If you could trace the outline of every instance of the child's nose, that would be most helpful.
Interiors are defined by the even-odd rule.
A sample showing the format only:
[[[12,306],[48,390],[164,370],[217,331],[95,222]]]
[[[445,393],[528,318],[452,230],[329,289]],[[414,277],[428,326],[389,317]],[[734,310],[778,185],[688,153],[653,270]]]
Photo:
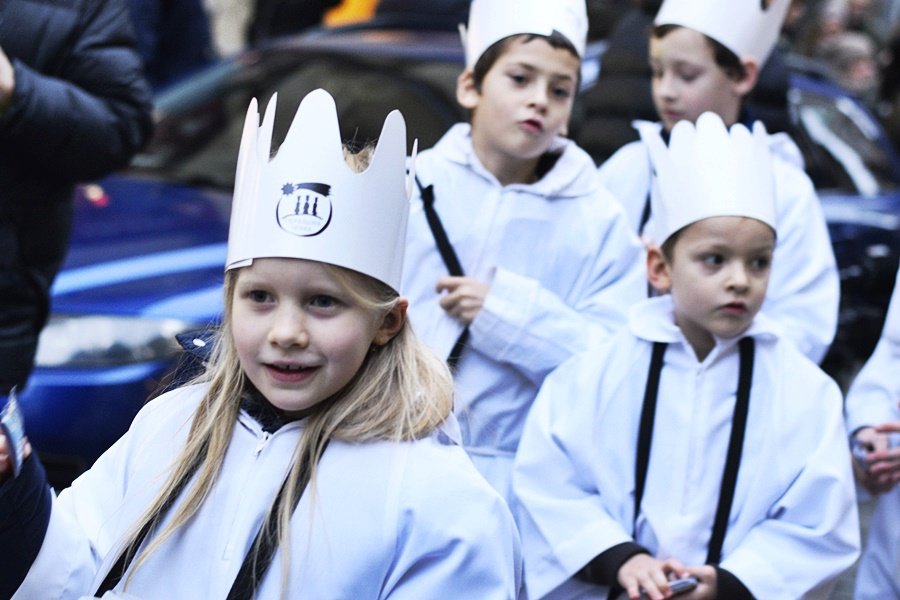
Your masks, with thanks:
[[[309,336],[306,317],[302,313],[302,311],[284,309],[279,311],[269,331],[269,342],[283,348],[288,348],[293,346],[306,347],[309,343]]]
[[[729,283],[731,288],[741,291],[746,290],[749,285],[750,277],[747,268],[742,265],[733,265],[730,271]]]

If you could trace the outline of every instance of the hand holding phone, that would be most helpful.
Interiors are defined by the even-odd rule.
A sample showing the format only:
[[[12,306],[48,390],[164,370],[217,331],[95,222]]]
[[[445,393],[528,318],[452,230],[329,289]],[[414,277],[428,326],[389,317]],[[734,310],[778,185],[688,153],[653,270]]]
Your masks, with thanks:
[[[668,582],[669,587],[674,597],[691,591],[695,589],[699,583],[699,581],[696,577],[688,576],[689,577],[675,579]],[[642,593],[640,597],[643,600],[648,600],[646,593]]]

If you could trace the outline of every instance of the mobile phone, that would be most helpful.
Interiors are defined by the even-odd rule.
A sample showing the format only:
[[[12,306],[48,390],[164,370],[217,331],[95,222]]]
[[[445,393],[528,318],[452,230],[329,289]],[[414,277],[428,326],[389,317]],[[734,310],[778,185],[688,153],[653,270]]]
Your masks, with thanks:
[[[669,586],[674,595],[679,595],[690,591],[696,588],[699,583],[698,579],[690,575],[689,577],[673,580],[669,582]]]
[[[696,588],[699,583],[698,579],[692,576],[687,577],[668,581],[668,583],[673,595],[677,596],[691,591]],[[642,592],[641,596],[641,600],[648,600],[648,596]]]
[[[23,418],[16,397],[14,388],[10,393],[0,415],[0,429],[7,439],[7,443],[13,466],[13,477],[17,477],[21,471],[26,440],[25,435]]]

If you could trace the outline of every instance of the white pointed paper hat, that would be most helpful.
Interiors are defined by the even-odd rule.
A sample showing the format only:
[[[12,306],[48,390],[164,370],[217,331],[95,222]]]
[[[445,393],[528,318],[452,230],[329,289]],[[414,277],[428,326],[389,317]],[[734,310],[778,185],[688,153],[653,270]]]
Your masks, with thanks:
[[[770,55],[776,43],[791,0],[664,0],[654,21],[654,25],[678,25],[698,31],[717,41],[733,52],[740,59],[753,59],[761,67]]]
[[[269,159],[277,95],[272,96],[260,126],[256,100],[251,101],[246,118],[239,151],[225,270],[250,265],[254,259],[268,257],[308,259],[337,265],[374,277],[398,291],[403,265],[410,185],[413,175],[406,172],[406,128],[402,115],[396,110],[388,114],[369,166],[361,173],[354,173],[345,162],[335,103],[327,92],[320,89],[310,93],[302,100],[285,139],[274,158]]]
[[[509,36],[523,34],[535,34],[550,36],[554,30],[565,36],[572,44],[580,57],[584,57],[588,27],[588,21],[585,0],[473,0],[471,4],[469,18],[467,27],[460,23],[460,32],[465,53],[467,67],[472,68],[484,52],[495,43]]]
[[[663,244],[672,234],[693,223],[709,217],[728,216],[750,217],[762,221],[776,231],[775,186],[767,133],[761,122],[755,122],[752,132],[741,124],[734,124],[729,131],[717,113],[706,112],[699,117],[695,125],[688,120],[682,120],[673,127],[668,147],[663,140],[658,126],[646,122],[636,124],[642,140],[648,149],[654,173],[651,194],[651,205],[654,227],[652,234],[655,243]]]

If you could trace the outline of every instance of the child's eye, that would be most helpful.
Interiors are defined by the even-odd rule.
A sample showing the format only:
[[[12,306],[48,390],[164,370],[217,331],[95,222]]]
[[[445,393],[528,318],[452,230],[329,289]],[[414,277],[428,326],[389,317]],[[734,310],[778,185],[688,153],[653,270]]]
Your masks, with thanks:
[[[558,98],[565,99],[569,98],[571,95],[570,89],[566,88],[558,87],[553,89],[553,95]]]
[[[527,79],[525,75],[516,73],[512,73],[508,75],[511,80],[516,84],[521,84],[526,83]]]
[[[701,262],[706,266],[712,267],[716,266],[720,266],[724,261],[724,257],[720,254],[706,254],[701,256]]]
[[[252,290],[248,292],[247,296],[252,302],[257,303],[265,303],[271,301],[273,297],[269,293],[262,290]]]
[[[324,294],[319,294],[310,298],[309,302],[310,306],[320,309],[329,309],[334,308],[340,305],[340,301],[332,296]]]
[[[767,257],[759,257],[751,261],[751,267],[756,270],[764,270],[768,268],[770,264],[770,259]]]

